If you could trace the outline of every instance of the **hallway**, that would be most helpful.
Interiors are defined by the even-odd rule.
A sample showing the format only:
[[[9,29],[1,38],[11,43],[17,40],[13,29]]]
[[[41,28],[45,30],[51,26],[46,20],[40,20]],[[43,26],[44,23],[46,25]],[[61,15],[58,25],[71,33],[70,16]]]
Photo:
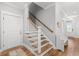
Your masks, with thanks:
[[[79,25],[78,27],[79,23],[79,3],[70,3],[72,2],[67,3],[63,2],[64,3],[60,2],[62,3],[56,2],[41,2],[43,3],[39,2],[40,3],[36,2],[20,2],[22,3],[18,2],[13,3],[9,2],[11,3],[3,2],[5,3],[0,3],[0,19],[1,23],[0,28],[1,26],[0,31],[1,29],[0,34],[0,52],[3,52],[1,53],[0,54],[1,55],[6,55],[10,56],[10,54],[14,56],[14,55],[17,56],[19,55],[24,56],[24,55],[31,56],[35,56],[33,55],[38,56],[38,55],[41,56],[78,56],[79,54],[79,46],[78,48],[79,44]],[[67,46],[63,46],[67,43],[65,42],[68,42]],[[18,49],[17,45],[18,46],[21,45]],[[28,54],[28,50],[29,52],[31,54]],[[66,37],[70,37],[69,39]],[[23,8],[20,8],[21,7]],[[73,38],[74,37],[76,38]]]

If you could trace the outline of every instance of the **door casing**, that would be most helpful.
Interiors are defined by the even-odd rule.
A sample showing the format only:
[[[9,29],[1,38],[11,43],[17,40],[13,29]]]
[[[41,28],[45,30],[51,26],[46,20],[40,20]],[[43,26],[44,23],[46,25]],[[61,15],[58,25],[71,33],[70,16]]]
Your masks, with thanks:
[[[3,30],[2,26],[3,22],[2,23],[4,14],[6,14],[18,17],[22,17],[23,20],[23,15],[21,15],[14,13],[6,11],[1,11],[1,18],[0,22],[1,26],[0,24],[1,29],[0,33],[1,31],[1,47],[0,51],[6,50],[3,48]],[[23,31],[22,32],[23,34]]]

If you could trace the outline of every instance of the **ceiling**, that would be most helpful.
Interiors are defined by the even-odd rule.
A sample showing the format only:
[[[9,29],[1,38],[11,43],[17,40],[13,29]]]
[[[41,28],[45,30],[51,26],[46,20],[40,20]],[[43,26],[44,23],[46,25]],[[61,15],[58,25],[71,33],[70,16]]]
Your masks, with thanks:
[[[56,4],[54,3],[56,2],[34,2],[34,3],[44,9],[46,9]]]
[[[30,2],[3,2],[1,3],[6,4],[12,7],[17,8],[21,10],[24,10],[25,3],[26,4],[32,3]]]
[[[79,14],[79,2],[57,2],[59,7],[60,5],[61,7],[61,12],[62,12],[68,15],[77,14]],[[1,5],[1,3],[4,4],[9,5],[9,6],[20,9],[20,10],[24,10],[24,8],[25,4],[29,4],[28,5],[32,2],[0,2]],[[55,2],[33,2],[36,4],[41,7],[45,9],[53,5],[55,5]]]
[[[4,4],[9,5],[9,6],[20,9],[20,10],[24,10],[25,3],[26,4],[30,5],[28,4],[33,3],[31,2],[1,2],[0,1],[0,5],[1,3]],[[44,9],[48,8],[53,5],[55,5],[55,2],[33,2],[34,3]]]
[[[72,14],[76,15],[74,14],[79,14],[79,3],[77,2],[68,2],[64,3],[60,3],[61,8],[61,12],[62,10],[65,14],[70,15],[74,15]]]

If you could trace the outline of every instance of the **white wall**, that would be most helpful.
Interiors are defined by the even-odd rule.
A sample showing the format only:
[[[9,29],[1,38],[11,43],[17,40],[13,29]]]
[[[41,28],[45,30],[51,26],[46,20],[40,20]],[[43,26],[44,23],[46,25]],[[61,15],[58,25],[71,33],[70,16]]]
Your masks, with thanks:
[[[1,38],[1,24],[0,26],[0,40]],[[0,13],[0,25],[1,23],[1,11]],[[0,49],[1,47],[1,39],[0,41]]]
[[[56,4],[58,7],[57,6],[58,10],[57,14],[58,13],[57,15],[60,15],[56,17],[59,18],[57,19],[64,20],[64,25],[66,25],[66,21],[69,20],[71,20],[71,17],[73,19],[72,23],[73,29],[74,31],[71,33],[67,33],[67,36],[71,36],[78,37],[79,31],[78,27],[79,28],[78,24],[79,20],[78,22],[79,17],[74,18],[69,16],[74,16],[79,15],[79,2],[62,2],[64,3],[61,2]],[[66,27],[64,30],[65,33],[66,29]],[[69,17],[70,17],[70,19],[66,18]],[[65,34],[66,36],[66,33]]]
[[[79,37],[79,15],[77,18],[76,16],[73,20],[74,23],[73,24],[74,29],[73,30],[75,35]]]
[[[1,3],[0,4],[0,10],[2,10],[14,13],[21,15],[23,15],[23,11],[17,8],[15,8],[7,4]]]
[[[71,32],[66,32],[67,34],[67,36],[74,37],[75,37],[79,38],[79,16],[75,17],[72,17],[71,23],[73,31]],[[66,25],[66,22],[65,23]]]
[[[56,22],[60,22],[62,20],[64,22],[64,25],[66,25],[66,21],[63,20],[69,20],[69,19],[66,19],[67,17],[69,17],[69,16],[73,16],[73,15],[79,15],[79,3],[76,2],[63,2],[63,3],[61,2],[56,3],[56,14],[55,15],[56,15]],[[72,24],[74,28],[77,27],[76,30],[74,30],[74,33],[70,33],[69,35],[71,34],[71,35],[74,34],[74,36],[78,34],[78,23],[77,26],[75,25],[76,23],[74,24],[74,21],[73,24]],[[66,41],[66,30],[65,27],[63,28],[64,30],[63,32],[61,30],[59,31],[61,35],[61,31],[64,34],[64,37]],[[78,22],[78,20],[76,22]],[[74,25],[73,24],[74,24]],[[55,27],[56,27],[56,26]],[[57,30],[56,30],[57,31]],[[58,32],[57,32],[58,33]]]
[[[1,46],[1,11],[5,11],[10,12],[16,14],[24,16],[23,15],[23,11],[16,8],[12,7],[11,6],[6,4],[0,3],[0,48]]]

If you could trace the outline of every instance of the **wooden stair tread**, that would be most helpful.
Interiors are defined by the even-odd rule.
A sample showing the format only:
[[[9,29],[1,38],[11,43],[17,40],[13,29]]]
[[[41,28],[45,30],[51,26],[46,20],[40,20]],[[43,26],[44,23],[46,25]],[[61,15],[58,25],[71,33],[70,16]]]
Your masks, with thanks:
[[[38,41],[33,40],[29,41],[32,43],[36,42]]]
[[[47,45],[41,48],[41,53],[38,53],[38,51],[35,51],[35,54],[36,52],[39,56],[41,54],[48,49],[51,48],[52,45],[48,44]]]
[[[37,42],[39,40],[30,40],[31,43]],[[41,42],[45,41],[47,39],[42,39]]]
[[[32,45],[32,47],[37,48],[37,45]]]
[[[41,45],[43,45],[49,41],[46,40],[42,42],[41,41]]]
[[[59,52],[57,49],[53,49],[53,48],[47,52],[44,56],[56,56],[60,53]]]
[[[42,46],[47,43],[49,42],[46,40],[42,42],[41,41],[41,46]],[[37,48],[38,45],[36,44],[34,45],[32,45],[32,47]]]
[[[48,44],[47,45],[41,48],[41,52],[43,52],[52,46],[53,45]]]
[[[28,56],[34,56],[34,54],[30,51],[24,47],[22,48],[24,52],[25,51]]]
[[[43,36],[42,35],[41,40],[45,39],[47,38]]]
[[[29,39],[34,37],[38,37],[37,36],[36,34],[31,35],[27,34],[29,35],[24,35],[24,37]]]
[[[27,38],[32,37],[30,38],[34,37],[37,37],[39,35],[35,34],[33,35],[27,35]]]
[[[31,39],[33,38],[29,39],[31,43],[37,42],[38,41],[37,38],[35,38]],[[45,41],[47,39],[42,39],[41,42]]]

